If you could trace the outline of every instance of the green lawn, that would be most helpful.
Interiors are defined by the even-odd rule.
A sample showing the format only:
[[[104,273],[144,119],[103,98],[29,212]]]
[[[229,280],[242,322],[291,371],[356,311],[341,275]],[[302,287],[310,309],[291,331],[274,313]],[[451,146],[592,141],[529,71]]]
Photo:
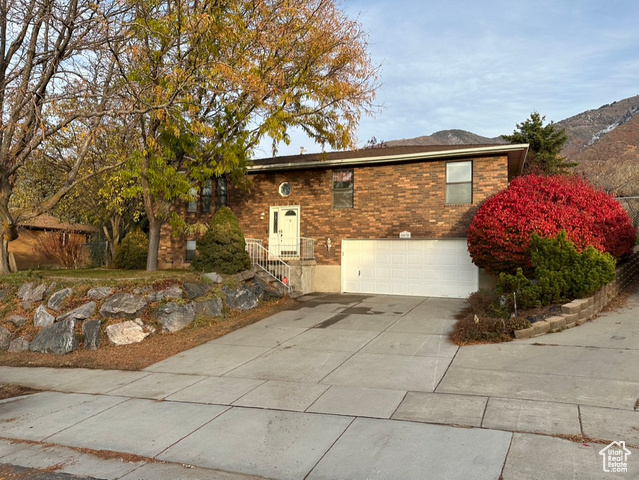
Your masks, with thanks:
[[[20,285],[32,281],[58,281],[62,283],[71,283],[82,282],[112,284],[126,282],[147,284],[165,281],[188,282],[200,282],[205,281],[201,274],[187,270],[162,270],[154,272],[147,272],[143,270],[92,269],[80,269],[74,270],[58,269],[21,271],[8,275],[0,276],[0,283],[6,287]]]

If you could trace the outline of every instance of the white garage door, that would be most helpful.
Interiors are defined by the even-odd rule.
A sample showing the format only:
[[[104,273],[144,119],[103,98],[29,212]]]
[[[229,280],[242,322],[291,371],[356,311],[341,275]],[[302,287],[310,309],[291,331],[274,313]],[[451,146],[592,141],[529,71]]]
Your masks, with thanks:
[[[471,261],[465,239],[443,240],[342,240],[342,292],[447,297],[464,298],[478,289],[478,269]]]

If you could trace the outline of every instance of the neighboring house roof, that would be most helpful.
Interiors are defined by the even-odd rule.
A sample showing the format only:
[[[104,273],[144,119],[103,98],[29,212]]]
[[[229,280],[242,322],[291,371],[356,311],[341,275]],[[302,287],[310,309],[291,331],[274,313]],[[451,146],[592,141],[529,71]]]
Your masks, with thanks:
[[[83,233],[87,234],[97,232],[99,228],[89,225],[64,222],[51,215],[44,214],[37,217],[21,222],[19,226],[23,228],[35,230],[60,231],[79,233]]]
[[[508,162],[509,178],[513,178],[522,172],[529,144],[496,144],[494,145],[473,145],[413,146],[384,147],[340,152],[328,152],[255,159],[248,168],[248,173],[256,173],[268,171],[277,171],[354,166],[368,166],[385,164],[458,159],[468,158],[487,157],[504,154],[508,155]]]

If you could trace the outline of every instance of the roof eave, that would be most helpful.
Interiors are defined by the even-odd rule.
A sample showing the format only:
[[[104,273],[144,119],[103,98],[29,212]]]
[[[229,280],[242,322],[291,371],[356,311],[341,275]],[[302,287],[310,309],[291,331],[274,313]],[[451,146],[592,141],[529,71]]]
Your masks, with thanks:
[[[464,157],[481,156],[507,153],[509,165],[509,178],[511,173],[515,176],[521,174],[528,149],[528,144],[507,144],[495,146],[426,152],[382,156],[378,155],[366,157],[329,160],[315,160],[307,162],[301,162],[278,164],[248,165],[248,174],[254,173],[323,168],[337,166],[341,167],[352,166],[366,166],[424,160],[435,160]]]

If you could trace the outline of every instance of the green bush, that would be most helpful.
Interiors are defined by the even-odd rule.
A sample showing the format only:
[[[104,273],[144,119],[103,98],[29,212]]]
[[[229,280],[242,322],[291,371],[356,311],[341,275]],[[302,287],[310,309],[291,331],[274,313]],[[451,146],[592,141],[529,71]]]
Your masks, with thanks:
[[[503,307],[510,311],[514,311],[515,297],[518,308],[524,309],[537,307],[541,305],[540,297],[542,293],[540,287],[524,276],[522,269],[518,268],[515,275],[500,273],[496,288],[498,294],[504,298],[504,303]]]
[[[577,298],[587,297],[615,278],[615,260],[610,254],[601,252],[592,247],[587,247],[580,254],[564,232],[560,232],[555,238],[542,238],[534,234],[531,237],[529,248],[534,269],[534,279],[530,280],[524,276],[522,269],[518,269],[516,275],[501,273],[497,285],[497,293],[504,298],[508,311],[512,311],[513,304],[512,293],[516,294],[518,308],[528,308],[556,303]]]
[[[208,230],[196,243],[197,255],[191,264],[191,268],[198,271],[211,272],[222,274],[234,274],[249,269],[251,265],[249,256],[245,249],[245,239],[237,220],[229,207],[222,207],[214,215]]]
[[[592,247],[585,248],[581,253],[577,251],[573,243],[567,239],[566,232],[560,232],[556,237],[543,239],[536,235],[531,236],[530,246],[532,262],[535,269],[535,276],[538,280],[541,291],[541,300],[543,304],[555,303],[560,301],[586,297],[594,293],[615,278],[615,260],[609,253],[603,253]]]
[[[148,250],[148,237],[139,229],[135,229],[126,235],[122,241],[118,251],[114,260],[114,266],[119,269],[145,269],[147,260]]]

